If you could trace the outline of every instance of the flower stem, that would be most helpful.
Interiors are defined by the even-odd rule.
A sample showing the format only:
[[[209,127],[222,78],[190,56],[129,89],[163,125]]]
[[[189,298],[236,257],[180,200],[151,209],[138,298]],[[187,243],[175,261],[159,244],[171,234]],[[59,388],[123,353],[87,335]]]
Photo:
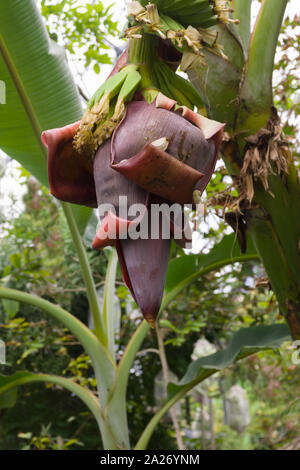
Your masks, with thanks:
[[[62,203],[62,207],[70,230],[81,268],[84,281],[86,286],[89,303],[94,323],[96,336],[103,345],[107,345],[107,335],[103,323],[98,301],[95,284],[93,278],[86,252],[75,220],[71,209],[70,204]]]
[[[157,48],[157,38],[147,34],[139,39],[131,39],[129,47],[129,55],[128,59],[130,64],[138,65],[138,69],[141,76],[142,77],[139,85],[139,89],[150,104],[159,92],[159,84],[155,75],[153,64],[157,59],[156,46]]]
[[[143,64],[144,65],[150,65],[155,55],[155,47],[158,39],[153,36],[149,35],[143,35],[143,37],[139,39],[131,39],[129,46],[129,63],[139,65]]]

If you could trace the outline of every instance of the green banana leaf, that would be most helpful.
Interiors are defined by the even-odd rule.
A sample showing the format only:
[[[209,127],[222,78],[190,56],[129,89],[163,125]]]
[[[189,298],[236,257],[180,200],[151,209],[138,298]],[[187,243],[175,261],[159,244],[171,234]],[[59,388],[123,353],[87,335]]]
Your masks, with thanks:
[[[268,326],[259,326],[248,328],[243,328],[235,333],[227,347],[216,353],[202,358],[192,362],[188,368],[186,373],[178,384],[168,383],[168,396],[166,401],[162,407],[153,417],[148,424],[135,447],[135,450],[141,450],[145,449],[157,425],[161,419],[177,401],[184,397],[192,388],[204,380],[218,371],[224,369],[235,362],[260,351],[269,350],[275,350],[279,348],[283,342],[291,340],[291,338],[288,327],[283,324],[276,324]]]
[[[257,326],[239,329],[234,335],[226,348],[215,353],[209,356],[204,357],[192,362],[189,366],[186,373],[178,384],[169,383],[168,387],[168,397],[169,399],[184,388],[203,381],[207,377],[216,371],[223,370],[233,363],[256,352],[272,349],[278,349],[283,342],[291,340],[290,333],[287,324],[276,324],[268,326]]]
[[[80,119],[82,112],[79,94],[67,63],[65,51],[49,38],[42,18],[37,8],[34,0],[0,0],[0,80],[5,83],[6,93],[6,104],[0,104],[0,149],[16,160],[43,184],[48,185],[46,161],[47,151],[40,139],[41,132],[46,129],[60,127]],[[79,206],[72,206],[79,228],[83,230],[91,214],[91,209]]]
[[[9,376],[0,375],[0,408],[9,408],[15,405],[17,398],[17,391],[18,387],[29,383],[39,382],[52,383],[64,388],[74,394],[84,402],[94,415],[98,422],[100,415],[100,408],[99,401],[93,393],[89,390],[76,383],[72,380],[67,378],[54,375],[40,373],[36,374],[26,371],[21,371]]]

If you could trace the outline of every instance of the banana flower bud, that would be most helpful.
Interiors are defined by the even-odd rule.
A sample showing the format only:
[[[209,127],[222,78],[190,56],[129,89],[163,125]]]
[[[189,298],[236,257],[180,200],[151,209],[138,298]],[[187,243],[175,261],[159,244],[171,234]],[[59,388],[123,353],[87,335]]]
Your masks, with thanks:
[[[110,138],[100,145],[93,159],[78,152],[73,145],[73,140],[79,127],[80,121],[63,128],[45,131],[42,135],[42,140],[48,148],[48,172],[51,193],[60,200],[99,208],[100,224],[93,244],[94,248],[99,250],[108,245],[116,245],[124,280],[147,321],[152,327],[161,305],[168,262],[170,243],[172,237],[182,246],[191,239],[189,225],[184,219],[183,204],[194,204],[194,194],[203,192],[214,170],[223,135],[224,125],[206,118],[185,107],[181,107],[173,100],[159,93],[154,101],[149,104],[140,96],[141,100],[135,99],[126,105],[123,117],[114,129]],[[163,207],[157,217],[153,217],[155,210],[159,207]],[[175,214],[172,209],[175,202],[180,210]],[[132,207],[139,207],[137,212],[130,212]],[[126,201],[126,212],[123,203],[124,197]],[[165,234],[167,227],[170,234]],[[144,228],[143,235],[140,228]]]

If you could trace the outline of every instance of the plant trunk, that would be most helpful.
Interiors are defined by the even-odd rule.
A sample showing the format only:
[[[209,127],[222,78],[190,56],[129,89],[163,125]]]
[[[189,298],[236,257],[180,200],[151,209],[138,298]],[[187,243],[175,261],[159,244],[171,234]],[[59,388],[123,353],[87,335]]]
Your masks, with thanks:
[[[254,191],[253,202],[242,208],[242,215],[240,215],[243,225],[249,232],[259,255],[263,263],[272,288],[276,295],[281,313],[285,318],[295,339],[300,339],[300,220],[299,216],[300,210],[300,186],[297,171],[292,161],[290,160],[287,173],[282,172],[278,174],[274,168],[274,174],[268,174],[268,191],[264,188],[261,181],[254,181],[253,187]],[[240,157],[236,154],[235,161],[239,161]],[[225,163],[227,161],[225,151],[224,156]],[[241,191],[245,190],[242,186]],[[230,158],[232,159],[232,152]]]

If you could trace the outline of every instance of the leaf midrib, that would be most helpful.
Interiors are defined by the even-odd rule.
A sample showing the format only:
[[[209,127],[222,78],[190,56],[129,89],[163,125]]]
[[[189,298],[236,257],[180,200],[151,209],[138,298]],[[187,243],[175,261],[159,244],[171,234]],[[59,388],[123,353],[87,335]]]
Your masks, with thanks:
[[[25,111],[27,115],[39,147],[43,156],[47,159],[47,152],[45,146],[42,144],[41,137],[42,130],[34,109],[28,96],[25,88],[21,78],[18,73],[17,69],[6,45],[3,35],[0,34],[0,52],[6,65],[12,80],[14,84]]]

